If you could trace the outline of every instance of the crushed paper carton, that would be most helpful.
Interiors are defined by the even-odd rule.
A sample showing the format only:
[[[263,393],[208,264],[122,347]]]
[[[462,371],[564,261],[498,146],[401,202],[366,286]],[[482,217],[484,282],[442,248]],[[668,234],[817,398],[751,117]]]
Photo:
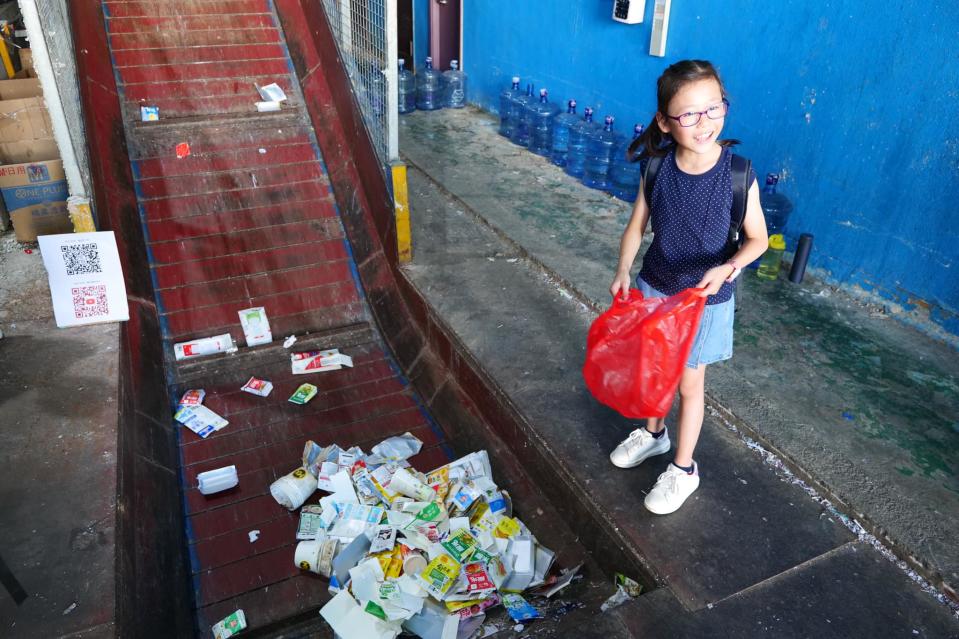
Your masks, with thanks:
[[[248,347],[271,343],[273,339],[269,322],[264,307],[255,307],[239,311],[238,314]]]
[[[220,335],[192,340],[174,344],[174,352],[176,360],[182,360],[220,353],[232,353],[238,350],[232,336],[228,333]]]
[[[68,190],[62,160],[51,160],[41,162],[16,164],[0,166],[0,191],[7,211],[12,219],[17,240],[22,241],[35,241],[38,236],[72,232],[72,225],[69,218],[67,203]],[[19,81],[3,81],[2,83]]]
[[[273,385],[271,382],[252,377],[241,387],[242,391],[262,397],[267,397],[273,389]]]
[[[292,374],[305,374],[338,370],[344,366],[353,367],[352,357],[339,353],[338,349],[328,349],[330,350],[302,352],[291,354]]]
[[[193,389],[185,391],[179,402],[179,406],[196,406],[201,405],[206,395],[205,390],[199,389]]]
[[[212,630],[214,639],[228,639],[247,628],[247,624],[244,611],[240,609],[213,625]]]
[[[295,404],[302,405],[307,403],[316,396],[318,392],[318,388],[311,384],[302,384],[289,399],[288,401]]]
[[[174,416],[176,420],[188,428],[202,438],[204,438],[228,425],[228,421],[203,405],[197,405],[193,406],[181,406]]]

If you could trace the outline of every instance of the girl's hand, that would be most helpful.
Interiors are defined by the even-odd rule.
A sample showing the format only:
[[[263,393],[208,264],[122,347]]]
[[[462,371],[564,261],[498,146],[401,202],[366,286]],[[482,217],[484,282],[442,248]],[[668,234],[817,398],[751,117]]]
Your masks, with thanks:
[[[698,295],[705,297],[716,294],[731,274],[733,269],[729,264],[724,264],[708,270],[695,288],[706,288]]]
[[[610,292],[614,299],[620,296],[624,300],[628,298],[631,283],[631,279],[628,272],[618,272],[615,277],[610,287]]]

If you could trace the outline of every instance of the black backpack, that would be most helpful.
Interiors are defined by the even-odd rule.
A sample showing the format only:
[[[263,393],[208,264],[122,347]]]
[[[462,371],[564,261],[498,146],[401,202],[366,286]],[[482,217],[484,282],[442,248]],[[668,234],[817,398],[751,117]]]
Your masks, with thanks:
[[[743,242],[741,231],[746,212],[748,190],[750,186],[749,181],[751,170],[751,161],[743,156],[732,154],[731,161],[731,172],[733,196],[730,225],[725,252],[727,259],[731,258],[741,246]],[[643,158],[646,164],[643,170],[644,187],[644,194],[648,206],[651,199],[656,177],[665,157],[661,156],[651,156]],[[633,162],[637,159],[634,155]]]

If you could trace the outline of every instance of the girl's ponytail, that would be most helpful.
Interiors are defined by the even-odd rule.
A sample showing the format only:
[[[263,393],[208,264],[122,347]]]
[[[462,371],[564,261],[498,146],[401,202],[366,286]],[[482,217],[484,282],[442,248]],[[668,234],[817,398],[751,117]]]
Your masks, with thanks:
[[[627,159],[631,162],[635,162],[648,157],[665,155],[668,151],[671,142],[671,137],[661,131],[659,127],[655,115],[653,119],[640,136],[631,142],[627,150]]]

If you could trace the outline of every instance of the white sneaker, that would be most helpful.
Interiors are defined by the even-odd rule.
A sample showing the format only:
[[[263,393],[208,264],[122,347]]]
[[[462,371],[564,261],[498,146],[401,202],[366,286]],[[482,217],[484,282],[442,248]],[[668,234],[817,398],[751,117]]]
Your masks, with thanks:
[[[644,426],[631,432],[628,437],[615,448],[610,455],[611,462],[616,466],[622,468],[631,468],[637,466],[649,457],[665,453],[670,450],[670,442],[664,426],[663,435],[657,439]]]
[[[655,485],[646,497],[644,502],[645,506],[650,512],[661,515],[672,513],[679,509],[688,497],[698,488],[700,481],[698,473],[698,466],[694,461],[694,472],[690,474],[670,463],[666,471],[659,476]]]

